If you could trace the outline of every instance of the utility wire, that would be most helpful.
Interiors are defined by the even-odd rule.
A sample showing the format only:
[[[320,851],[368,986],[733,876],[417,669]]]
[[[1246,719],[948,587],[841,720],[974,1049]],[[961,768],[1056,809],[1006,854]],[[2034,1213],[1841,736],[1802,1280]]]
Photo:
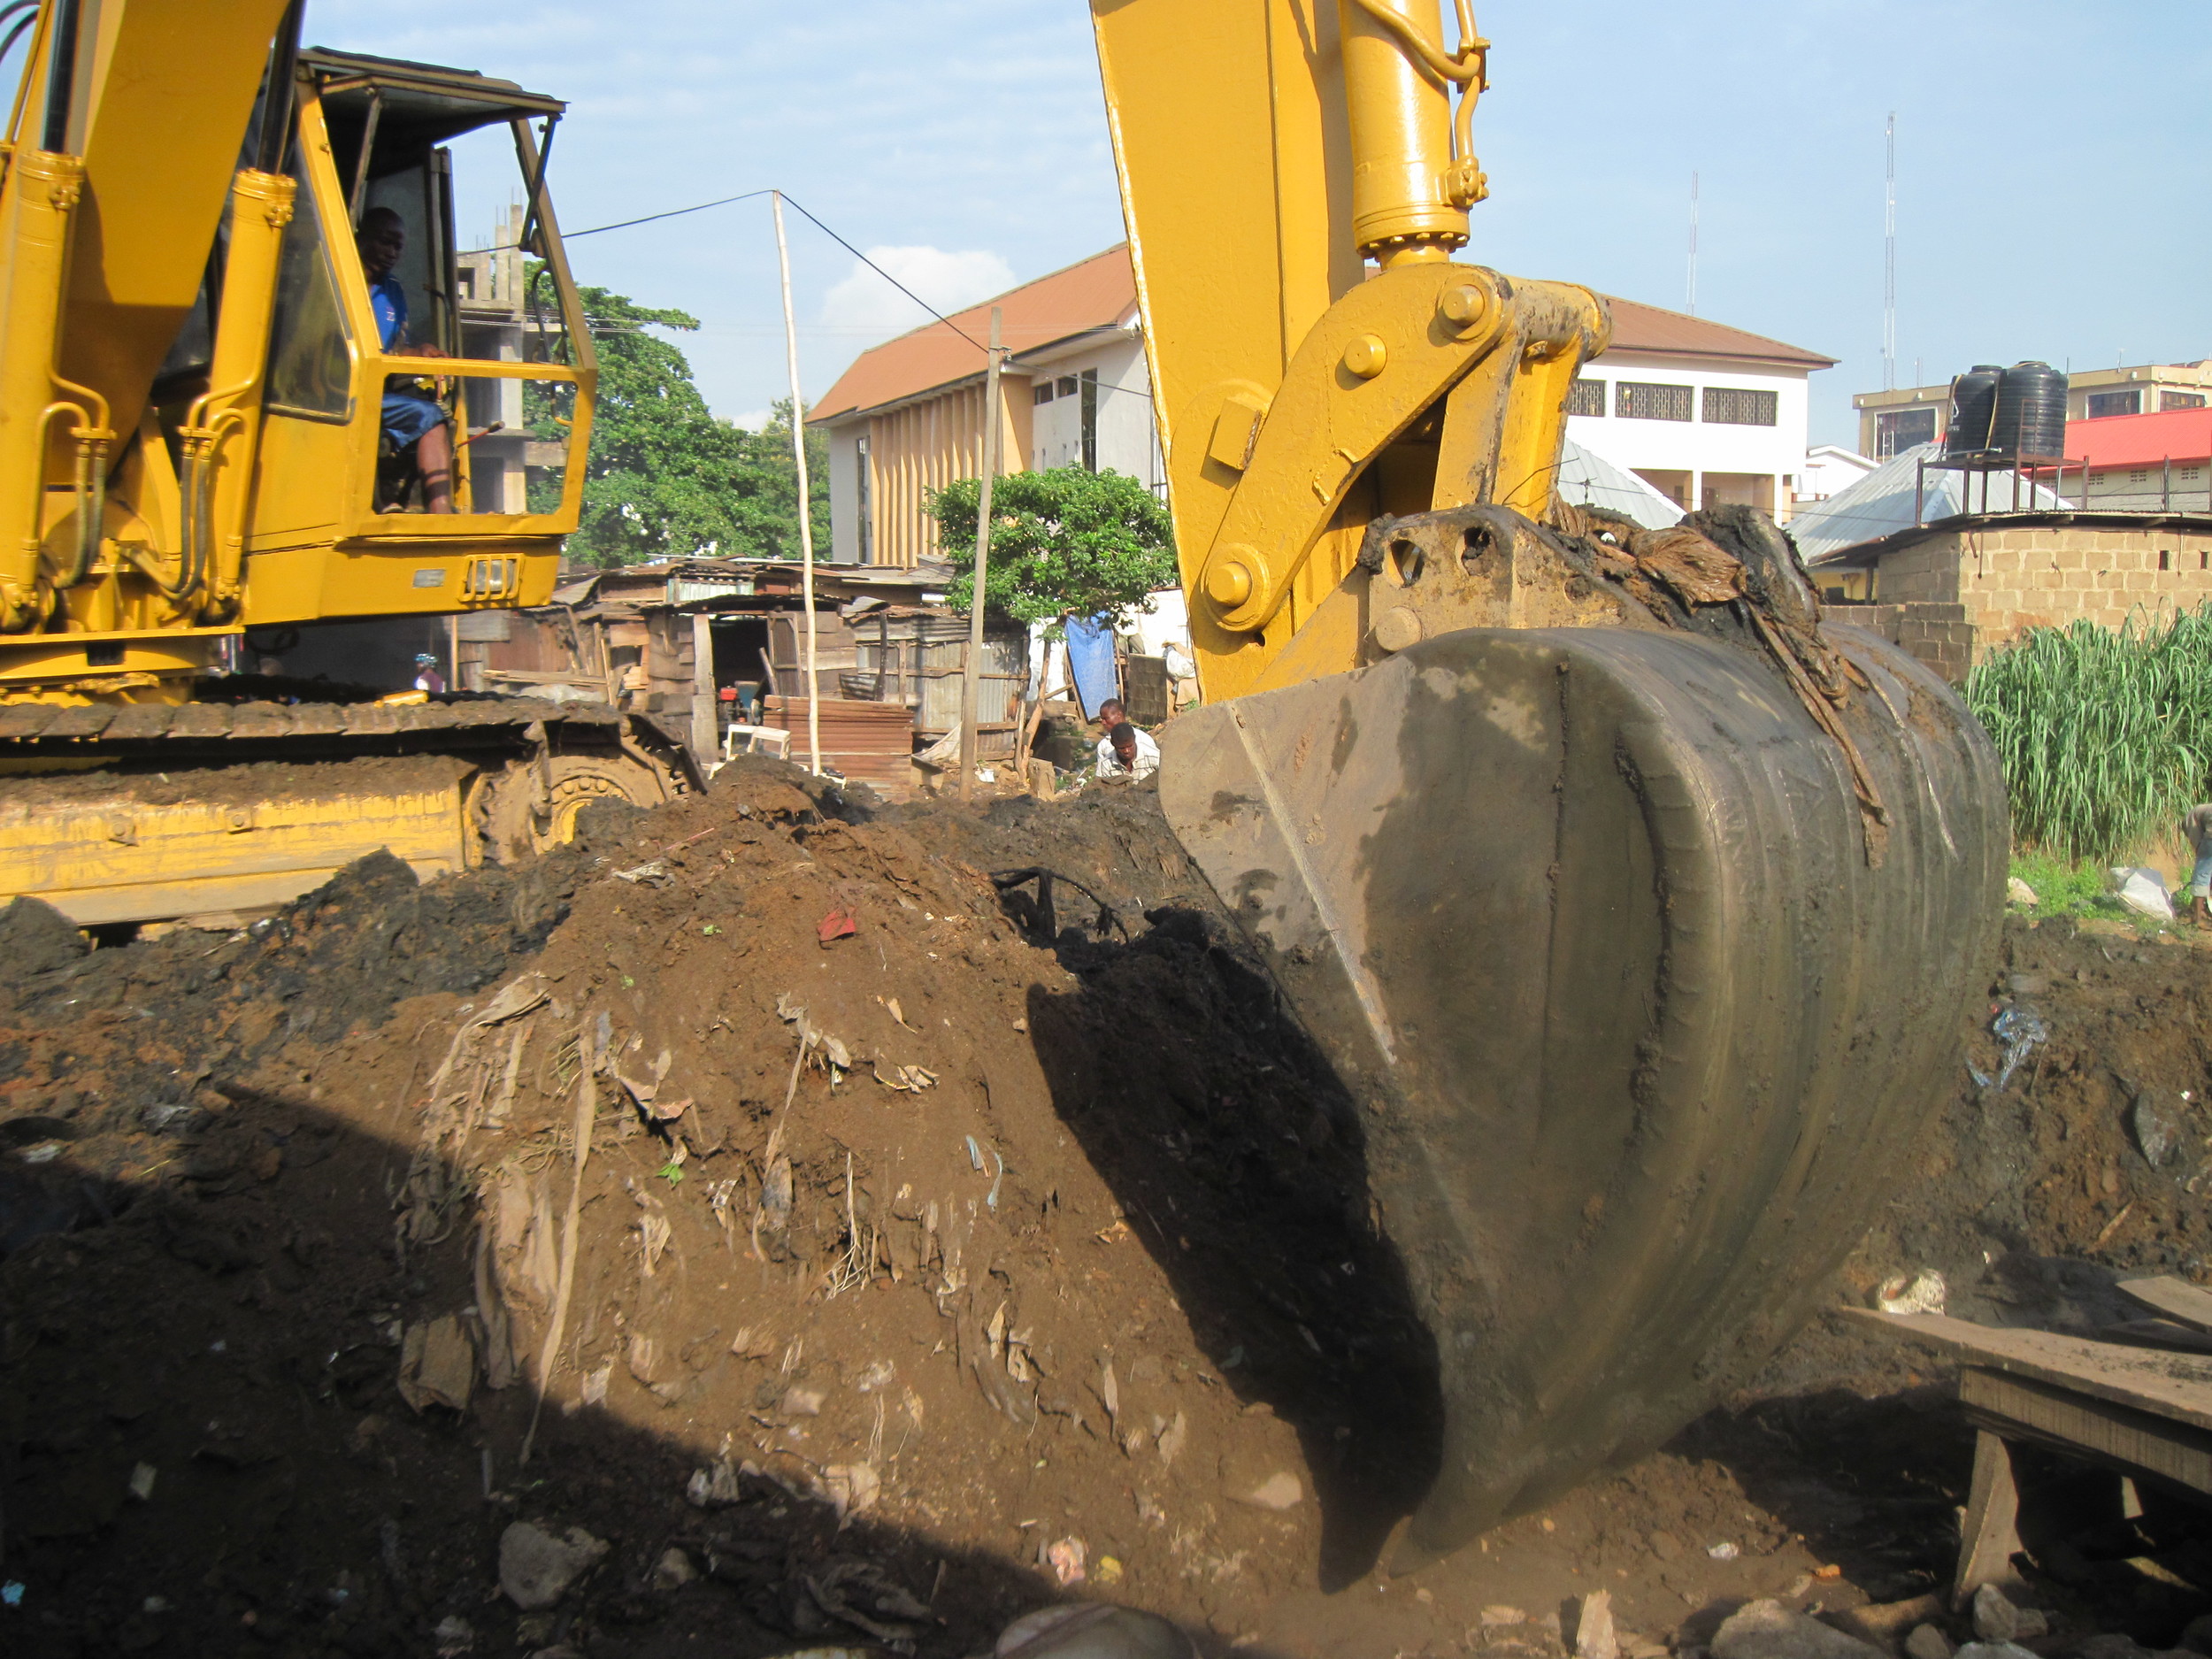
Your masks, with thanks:
[[[853,256],[963,339],[987,355],[988,349],[860,250],[787,193],[782,193],[782,199]],[[775,194],[770,188],[628,220],[563,233],[563,242],[647,224]],[[518,251],[517,245],[506,244],[469,252]]]

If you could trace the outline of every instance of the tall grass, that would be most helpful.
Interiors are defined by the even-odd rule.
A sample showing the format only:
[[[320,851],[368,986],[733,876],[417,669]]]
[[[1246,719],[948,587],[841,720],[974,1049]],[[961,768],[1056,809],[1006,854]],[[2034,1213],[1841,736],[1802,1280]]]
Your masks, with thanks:
[[[2116,632],[2082,619],[2062,628],[2036,628],[1988,657],[1968,676],[1964,698],[1994,742],[2008,785],[2016,842],[2071,858],[2108,862],[2152,835],[2166,833],[2192,802],[2202,800],[2208,766],[2212,764],[2212,601],[2193,611],[2132,617]]]

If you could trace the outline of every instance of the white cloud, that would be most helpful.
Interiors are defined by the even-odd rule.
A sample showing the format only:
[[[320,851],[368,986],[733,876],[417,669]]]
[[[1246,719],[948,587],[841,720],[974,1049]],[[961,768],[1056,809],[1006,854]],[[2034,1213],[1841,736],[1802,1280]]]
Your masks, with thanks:
[[[732,424],[741,430],[757,433],[764,429],[773,419],[773,410],[761,409],[740,412],[728,418]]]
[[[871,246],[866,257],[938,311],[949,313],[1013,288],[1017,280],[1008,262],[995,252],[979,250],[949,251],[926,246]],[[849,273],[827,291],[821,312],[824,324],[842,333],[864,333],[879,341],[929,322],[929,313],[902,293],[879,273],[856,259]]]

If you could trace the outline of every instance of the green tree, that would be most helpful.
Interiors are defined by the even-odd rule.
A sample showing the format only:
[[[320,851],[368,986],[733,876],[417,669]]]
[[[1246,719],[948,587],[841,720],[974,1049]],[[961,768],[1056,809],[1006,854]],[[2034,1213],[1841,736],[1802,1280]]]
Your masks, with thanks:
[[[1178,570],[1169,513],[1146,486],[1125,475],[1071,466],[1002,476],[995,484],[986,603],[988,611],[1025,625],[1041,621],[1057,626],[1069,617],[1110,613],[1118,626],[1154,591],[1177,583]],[[979,480],[966,478],[929,493],[924,504],[939,526],[941,546],[962,572],[948,588],[948,603],[964,611],[973,603],[971,557],[978,521]]]
[[[696,388],[687,359],[665,332],[696,330],[699,319],[678,310],[649,308],[603,288],[579,290],[597,350],[600,370],[582,508],[571,549],[603,568],[687,555],[796,559],[800,555],[795,469],[791,450],[791,404],[784,399],[763,430],[749,433],[713,414]],[[568,388],[532,386],[527,406],[533,436],[562,439],[572,417],[573,396]],[[827,446],[820,434],[807,434],[811,518],[818,553],[829,547]],[[532,507],[545,511],[559,498],[554,480],[541,477],[532,487]],[[537,267],[532,273],[534,298],[550,305]],[[569,357],[564,339],[555,355]]]

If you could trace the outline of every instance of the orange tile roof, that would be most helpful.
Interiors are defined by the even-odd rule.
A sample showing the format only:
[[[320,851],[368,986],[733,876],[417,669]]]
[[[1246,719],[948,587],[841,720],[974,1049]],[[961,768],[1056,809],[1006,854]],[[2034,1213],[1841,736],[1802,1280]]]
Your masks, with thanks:
[[[1117,326],[1133,314],[1137,302],[1133,273],[1125,242],[952,315],[951,321],[976,341],[987,341],[991,306],[1002,308],[1002,340],[1016,355],[1094,329]],[[932,323],[862,353],[810,411],[809,424],[819,424],[899,402],[983,373],[985,353],[941,323]]]
[[[1832,365],[1839,360],[1767,337],[1699,318],[1615,296],[1606,296],[1611,311],[1615,332],[1609,350],[1724,357],[1820,368]]]
[[[1016,355],[1094,328],[1117,326],[1131,316],[1137,303],[1133,274],[1125,242],[953,315],[953,322],[978,341],[987,338],[991,305],[1002,306],[1005,342]],[[941,323],[933,323],[862,353],[812,409],[808,422],[818,425],[911,398],[982,373],[983,353]],[[1607,296],[1615,323],[1611,350],[1713,357],[1813,367],[1828,367],[1838,360],[1747,331],[1616,296]]]
[[[2142,467],[2158,465],[2167,460],[2201,461],[2212,454],[2212,407],[2069,421],[2066,431],[2065,449],[2069,461],[2085,462],[2093,468],[2122,466]]]

